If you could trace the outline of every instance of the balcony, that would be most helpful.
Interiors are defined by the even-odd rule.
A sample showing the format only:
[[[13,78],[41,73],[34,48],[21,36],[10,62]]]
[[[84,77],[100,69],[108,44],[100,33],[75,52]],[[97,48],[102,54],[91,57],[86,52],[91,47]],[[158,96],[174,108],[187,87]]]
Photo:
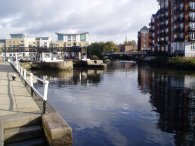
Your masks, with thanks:
[[[165,27],[165,23],[162,23],[159,25],[161,29],[164,29]]]
[[[163,8],[161,8],[159,11],[160,14],[163,14],[167,11]]]
[[[174,10],[175,15],[176,14],[179,14],[184,12],[184,8],[182,7],[178,7],[178,8]]]
[[[150,33],[154,33],[155,32],[154,29],[150,28],[149,31]]]
[[[152,42],[150,42],[150,46],[154,46],[154,43]]]
[[[167,31],[165,31],[165,36],[168,36],[169,34],[169,32]]]
[[[174,3],[175,4],[179,4],[183,2],[183,0],[175,0]]]
[[[164,21],[165,20],[165,16],[161,17],[160,16],[160,21]]]
[[[182,17],[178,17],[174,20],[176,24],[177,22],[179,24],[184,22],[184,18]]]
[[[158,45],[162,45],[161,46],[169,44],[168,43],[168,41],[164,40],[160,40],[159,42],[158,40]]]
[[[191,7],[190,4],[187,9],[189,12],[195,12],[195,7]]]
[[[189,22],[195,22],[195,18],[189,16],[188,19]]]
[[[184,37],[181,37],[179,36],[174,38],[174,42],[183,42],[184,41]]]
[[[195,41],[195,38],[193,38],[189,36],[188,39],[189,37],[188,41]]]
[[[175,29],[174,28],[174,33],[183,33],[184,32],[184,28],[179,27]]]
[[[154,22],[150,22],[149,25],[150,26],[154,26],[156,24]]]
[[[164,32],[160,32],[159,35],[161,37],[165,37],[166,35],[166,33]]]
[[[187,27],[188,32],[195,32],[195,28],[189,26],[188,29]]]
[[[154,39],[154,35],[150,35],[149,37],[150,39]]]

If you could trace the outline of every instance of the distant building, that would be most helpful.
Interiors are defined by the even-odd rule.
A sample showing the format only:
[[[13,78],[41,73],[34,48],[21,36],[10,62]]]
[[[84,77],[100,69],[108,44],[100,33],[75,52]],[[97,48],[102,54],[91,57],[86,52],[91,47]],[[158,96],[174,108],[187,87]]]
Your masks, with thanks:
[[[86,33],[70,34],[56,33],[57,37],[57,41],[56,43],[58,47],[68,47],[77,46],[84,47],[89,46],[90,42],[89,44],[89,34],[87,31]]]
[[[52,41],[51,37],[36,37],[36,46],[39,47],[47,47],[47,48],[51,47],[52,43]]]
[[[138,33],[138,51],[146,51],[150,50],[150,44],[149,31],[149,27],[148,29],[145,25]]]
[[[120,48],[120,52],[123,52],[128,53],[134,51],[135,51],[135,49],[133,45],[127,44],[123,44],[125,45],[121,45]]]
[[[29,38],[27,37],[23,34],[10,34],[11,38],[12,39],[6,39],[6,45],[4,46],[9,47],[36,47],[35,38]]]

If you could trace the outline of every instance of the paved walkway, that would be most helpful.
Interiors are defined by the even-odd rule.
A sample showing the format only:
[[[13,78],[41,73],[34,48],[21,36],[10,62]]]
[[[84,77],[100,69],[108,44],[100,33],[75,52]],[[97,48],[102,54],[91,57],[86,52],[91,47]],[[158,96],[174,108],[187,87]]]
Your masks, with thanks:
[[[25,113],[40,113],[40,109],[39,108],[29,93],[26,89],[24,85],[21,81],[19,77],[17,75],[15,81],[12,80],[12,76],[14,73],[14,71],[12,67],[7,63],[5,64],[0,64],[0,117],[5,116],[18,114]]]

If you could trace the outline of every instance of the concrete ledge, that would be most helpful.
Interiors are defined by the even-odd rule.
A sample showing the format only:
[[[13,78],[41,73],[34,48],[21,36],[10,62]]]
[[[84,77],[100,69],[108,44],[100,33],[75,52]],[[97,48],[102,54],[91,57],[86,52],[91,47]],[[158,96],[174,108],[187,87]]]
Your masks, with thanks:
[[[42,116],[42,122],[46,138],[50,146],[72,146],[72,130],[70,126],[68,124],[58,113],[54,112],[55,113],[50,113],[43,115]]]

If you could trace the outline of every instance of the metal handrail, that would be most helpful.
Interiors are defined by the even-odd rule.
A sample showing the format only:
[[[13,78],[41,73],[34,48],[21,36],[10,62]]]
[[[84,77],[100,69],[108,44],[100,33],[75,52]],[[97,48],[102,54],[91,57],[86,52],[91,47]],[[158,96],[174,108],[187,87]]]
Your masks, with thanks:
[[[42,79],[38,77],[33,75],[33,73],[29,72],[25,69],[17,62],[15,62],[15,63],[9,60],[9,62],[14,68],[23,79],[31,88],[34,92],[35,93],[39,95],[43,100],[44,101],[43,106],[43,113],[45,113],[46,105],[48,90],[49,81],[45,80]],[[44,92],[43,94],[38,91],[34,86],[33,79],[36,79],[44,84]],[[29,77],[29,78],[26,77],[30,76]]]

